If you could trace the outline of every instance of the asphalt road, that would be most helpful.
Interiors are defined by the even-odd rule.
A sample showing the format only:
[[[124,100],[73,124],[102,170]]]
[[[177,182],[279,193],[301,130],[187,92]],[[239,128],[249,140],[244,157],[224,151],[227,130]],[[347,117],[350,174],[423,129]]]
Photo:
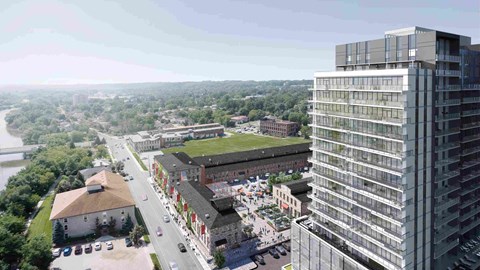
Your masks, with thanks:
[[[110,149],[115,159],[122,161],[128,157],[131,159],[126,161],[124,171],[133,176],[134,180],[128,181],[130,190],[135,200],[137,206],[140,210],[145,221],[148,230],[150,234],[150,240],[158,256],[163,269],[169,269],[169,262],[173,261],[177,263],[180,269],[203,269],[199,261],[192,250],[188,249],[186,253],[181,253],[176,244],[183,243],[188,246],[178,228],[174,222],[165,223],[163,220],[163,215],[168,214],[150,183],[147,180],[149,173],[144,171],[139,168],[134,158],[125,146],[125,140],[102,134],[105,138]],[[156,234],[156,229],[159,225],[163,231],[163,236],[158,237]],[[147,200],[143,200],[143,195],[147,195]],[[118,147],[114,146],[118,143]],[[124,146],[123,150],[121,146]]]

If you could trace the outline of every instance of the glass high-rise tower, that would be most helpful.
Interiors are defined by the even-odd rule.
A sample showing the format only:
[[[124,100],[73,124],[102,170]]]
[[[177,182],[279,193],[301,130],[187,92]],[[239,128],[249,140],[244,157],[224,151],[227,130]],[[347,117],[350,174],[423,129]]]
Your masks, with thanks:
[[[416,27],[387,31],[382,39],[340,45],[336,46],[336,72],[315,72],[311,113],[313,178],[310,209],[313,215],[295,220],[291,229],[293,269],[453,269],[458,266],[475,268],[480,265],[480,261],[466,243],[480,236],[480,45],[472,45],[469,37]]]

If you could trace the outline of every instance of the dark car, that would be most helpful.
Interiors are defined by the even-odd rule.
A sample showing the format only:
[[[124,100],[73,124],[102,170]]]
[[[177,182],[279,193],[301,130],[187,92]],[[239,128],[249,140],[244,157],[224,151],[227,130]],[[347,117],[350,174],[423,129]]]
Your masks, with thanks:
[[[178,243],[178,245],[177,245],[180,251],[182,252],[186,252],[187,251],[185,245],[182,243]]]
[[[277,259],[281,257],[280,256],[278,252],[277,252],[275,248],[270,248],[272,249],[268,249],[270,250],[268,251],[271,256]]]
[[[255,260],[260,264],[264,265],[265,263],[264,257],[262,255],[258,254],[259,255],[255,255]]]
[[[81,245],[77,245],[76,247],[75,245],[75,249],[74,251],[75,255],[78,255],[82,253],[83,249]]]
[[[282,245],[286,250],[290,252],[290,243],[289,242],[285,242],[283,243],[282,244]]]
[[[71,255],[72,249],[71,247],[65,247],[63,250],[63,254],[64,256],[68,256]]]
[[[276,251],[282,255],[287,255],[287,251],[286,250],[282,245],[279,245],[275,247]]]
[[[126,239],[125,237],[125,243],[126,247],[130,247],[134,244],[133,243],[131,239],[127,237]]]
[[[91,253],[92,251],[92,244],[88,243],[90,244],[86,244],[84,250],[85,248],[85,253]]]

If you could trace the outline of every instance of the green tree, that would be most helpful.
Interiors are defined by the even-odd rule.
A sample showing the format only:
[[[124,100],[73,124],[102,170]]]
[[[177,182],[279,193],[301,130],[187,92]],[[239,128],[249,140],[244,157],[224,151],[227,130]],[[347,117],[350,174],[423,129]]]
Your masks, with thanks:
[[[225,261],[225,257],[222,251],[218,250],[216,250],[214,254],[214,261],[218,268],[222,268],[224,266],[226,259]]]
[[[52,236],[52,242],[57,245],[60,245],[64,243],[65,241],[65,236],[64,229],[60,222],[57,220],[55,223],[55,224]]]
[[[129,236],[134,244],[137,245],[139,244],[139,241],[141,237],[142,237],[145,232],[145,230],[143,227],[143,226],[136,224],[138,225],[135,225],[131,232],[130,231]]]
[[[127,234],[133,229],[134,225],[131,218],[129,214],[127,214],[127,217],[123,225],[122,226],[121,233],[123,234]]]
[[[116,229],[115,230],[116,225],[116,219],[115,219],[112,217],[110,217],[110,220],[108,226],[109,224],[109,233],[113,235],[114,233],[115,235]]]
[[[22,233],[25,229],[25,221],[26,220],[21,217],[10,214],[5,213],[0,215],[0,227],[2,227],[6,229],[10,232],[14,234],[18,234]]]
[[[24,236],[20,234],[15,234],[9,231],[5,227],[0,227],[0,258],[6,262],[11,263],[16,261],[20,256],[21,258],[22,247],[24,243]]]
[[[35,266],[41,269],[47,269],[53,259],[51,253],[51,241],[43,234],[41,235],[35,235],[24,245],[22,249],[23,253],[23,257],[22,268],[23,270],[23,264],[27,264]]]

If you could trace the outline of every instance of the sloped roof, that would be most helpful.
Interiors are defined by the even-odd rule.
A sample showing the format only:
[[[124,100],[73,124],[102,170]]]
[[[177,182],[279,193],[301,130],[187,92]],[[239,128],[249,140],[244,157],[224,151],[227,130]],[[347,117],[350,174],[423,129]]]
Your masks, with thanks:
[[[183,152],[180,152],[176,153],[170,153],[162,155],[158,155],[153,158],[162,165],[168,172],[181,171],[199,167],[199,165],[191,158],[185,153]]]
[[[134,206],[135,204],[134,200],[127,185],[124,181],[122,176],[104,170],[86,180],[86,186],[101,184],[102,186],[102,190],[94,192],[88,192],[86,187],[70,191],[56,194],[50,218],[50,220],[65,218],[103,211],[125,207]]]
[[[80,174],[85,178],[83,179],[87,179],[89,178],[95,174],[104,170],[109,171],[111,171],[111,167],[109,166],[99,166],[97,167],[89,168],[82,170],[80,170]]]

